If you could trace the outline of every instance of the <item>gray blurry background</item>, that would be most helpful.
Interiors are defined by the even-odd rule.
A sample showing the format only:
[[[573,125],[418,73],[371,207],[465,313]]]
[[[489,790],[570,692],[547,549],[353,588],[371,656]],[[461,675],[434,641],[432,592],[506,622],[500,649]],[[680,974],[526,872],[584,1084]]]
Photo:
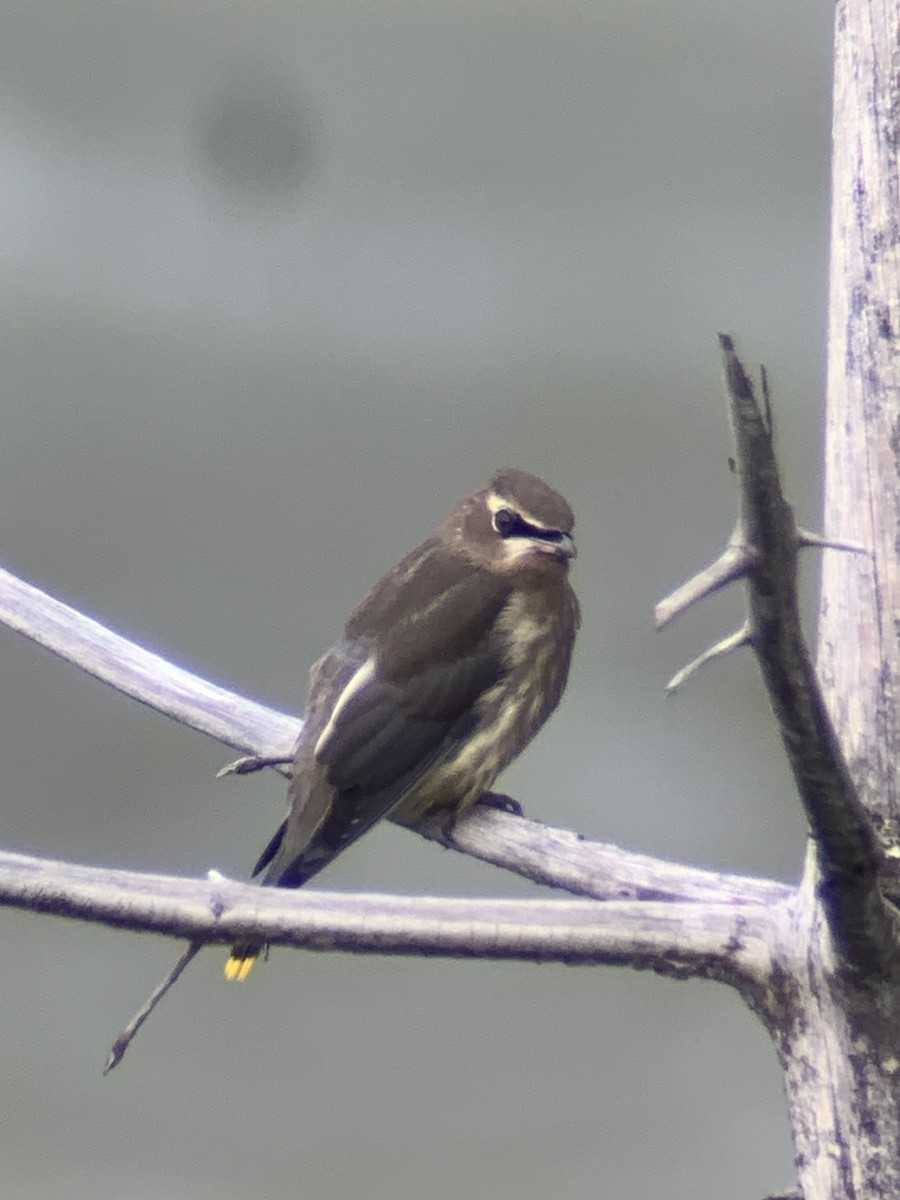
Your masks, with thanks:
[[[775,385],[784,464],[801,520],[817,523],[826,277],[830,10],[820,3],[628,0],[307,0],[303,3],[4,0],[0,29],[0,292],[3,377],[0,455],[0,549],[5,565],[136,639],[213,678],[288,711],[302,707],[307,669],[373,580],[497,465],[520,465],[552,480],[576,507],[584,625],[571,687],[559,715],[503,782],[532,815],[641,851],[791,881],[802,859],[803,828],[751,659],[719,663],[671,702],[662,691],[671,671],[731,628],[741,603],[726,595],[663,635],[652,633],[652,603],[721,548],[735,513],[715,332],[733,331],[749,361],[766,360]],[[0,1194],[13,1200],[326,1200],[482,1197],[742,1200],[791,1181],[791,1154],[778,1072],[765,1033],[727,990],[618,971],[276,953],[242,988],[221,983],[223,952],[206,951],[152,1020],[115,1076],[99,1077],[110,1039],[179,951],[173,942],[2,912]],[[181,873],[246,872],[282,814],[285,788],[275,776],[214,782],[229,752],[121,697],[2,630],[3,845],[73,860]],[[341,859],[322,886],[468,894],[533,894],[527,883],[385,826]]]

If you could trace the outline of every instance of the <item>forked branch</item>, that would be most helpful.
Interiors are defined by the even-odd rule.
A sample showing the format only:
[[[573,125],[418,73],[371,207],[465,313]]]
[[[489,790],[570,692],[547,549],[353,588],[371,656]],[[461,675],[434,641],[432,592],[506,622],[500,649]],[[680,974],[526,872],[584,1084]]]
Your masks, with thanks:
[[[711,657],[745,644],[753,646],[817,849],[823,902],[837,947],[846,963],[882,975],[898,964],[894,922],[878,886],[879,851],[872,823],[858,796],[828,714],[801,627],[797,591],[799,549],[805,546],[829,546],[859,552],[858,545],[824,540],[799,529],[782,491],[776,457],[768,383],[763,372],[761,402],[728,336],[720,336],[735,442],[734,470],[739,484],[739,514],[736,528],[722,557],[666,599],[657,608],[657,624],[662,625],[733,578],[746,581],[749,613],[746,626],[703,655],[685,671],[689,672]],[[673,682],[683,682],[684,671]]]

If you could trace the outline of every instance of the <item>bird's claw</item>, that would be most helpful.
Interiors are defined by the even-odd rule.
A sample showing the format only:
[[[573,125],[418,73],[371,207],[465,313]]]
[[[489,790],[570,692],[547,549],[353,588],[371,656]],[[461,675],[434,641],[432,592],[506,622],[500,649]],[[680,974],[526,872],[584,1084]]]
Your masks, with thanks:
[[[264,756],[248,755],[239,758],[227,764],[217,772],[216,778],[222,778],[229,775],[244,775],[256,772],[270,766],[282,766],[289,763],[293,760],[282,756]]]
[[[525,815],[520,803],[508,795],[500,793],[485,792],[478,799],[477,804],[521,817]]]

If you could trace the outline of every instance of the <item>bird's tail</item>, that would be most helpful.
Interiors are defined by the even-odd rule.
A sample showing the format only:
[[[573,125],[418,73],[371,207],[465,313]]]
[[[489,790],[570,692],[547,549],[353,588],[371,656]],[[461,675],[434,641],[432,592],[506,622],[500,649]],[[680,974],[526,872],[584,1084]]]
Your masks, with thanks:
[[[232,947],[230,956],[225,965],[224,973],[227,981],[243,981],[248,976],[262,949],[261,944],[250,942],[239,942]]]
[[[261,943],[250,941],[242,941],[234,944],[224,970],[225,979],[229,981],[242,981],[246,979],[264,947]],[[265,849],[253,870],[252,875],[256,876],[272,861],[282,844],[287,824],[287,819],[278,828]],[[268,877],[261,882],[270,882]],[[277,883],[277,878],[271,881]]]

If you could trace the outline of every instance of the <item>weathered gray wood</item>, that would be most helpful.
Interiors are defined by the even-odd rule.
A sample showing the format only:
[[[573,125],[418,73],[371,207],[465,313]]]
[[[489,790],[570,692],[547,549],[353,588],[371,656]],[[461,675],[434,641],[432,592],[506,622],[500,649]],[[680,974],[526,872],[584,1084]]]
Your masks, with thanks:
[[[867,808],[875,815],[883,834],[895,845],[900,839],[900,787],[896,766],[900,759],[900,410],[900,84],[898,61],[899,0],[843,0],[837,5],[827,417],[825,456],[825,533],[851,537],[869,547],[870,556],[826,555],[824,561],[818,666],[832,706],[834,722]]]
[[[826,700],[857,791],[884,846],[897,845],[900,744],[900,230],[900,81],[897,70],[900,5],[897,0],[839,0],[836,9],[831,261],[826,452],[825,534],[863,542],[870,555],[825,553],[817,662]],[[900,981],[894,962],[846,963],[823,916],[819,867],[811,856],[795,913],[794,944],[774,956],[785,969],[769,1017],[784,1070],[800,1180],[806,1200],[893,1200],[900,1195]]]
[[[576,899],[506,900],[332,893],[311,889],[262,888],[217,877],[200,880],[83,866],[3,852],[4,903],[34,911],[145,932],[226,944],[244,937],[311,949],[583,963],[627,964],[678,977],[698,975],[756,991],[766,982],[769,959],[768,948],[778,926],[787,931],[791,916],[788,904],[703,904],[639,901],[596,902]]]
[[[796,588],[798,552],[813,539],[799,531],[781,488],[764,376],[762,403],[727,337],[722,338],[735,434],[735,470],[740,485],[741,509],[736,530],[723,557],[732,560],[737,547],[748,598],[748,615],[739,640],[750,644],[756,656],[812,834],[803,882],[788,905],[790,922],[773,925],[769,969],[759,991],[740,990],[769,1029],[783,1068],[795,1142],[798,1174],[806,1200],[900,1196],[900,1156],[897,1152],[897,1086],[900,1075],[900,953],[896,912],[879,887],[883,856],[875,825],[847,762],[801,630]],[[663,609],[669,618],[721,587],[721,559],[683,586]],[[865,556],[844,550],[834,557],[857,559]],[[846,653],[853,653],[852,637],[848,636]]]
[[[0,621],[111,686],[174,719],[235,748],[260,754],[291,754],[299,727],[299,720],[240,697],[189,672],[116,633],[0,567]]]

